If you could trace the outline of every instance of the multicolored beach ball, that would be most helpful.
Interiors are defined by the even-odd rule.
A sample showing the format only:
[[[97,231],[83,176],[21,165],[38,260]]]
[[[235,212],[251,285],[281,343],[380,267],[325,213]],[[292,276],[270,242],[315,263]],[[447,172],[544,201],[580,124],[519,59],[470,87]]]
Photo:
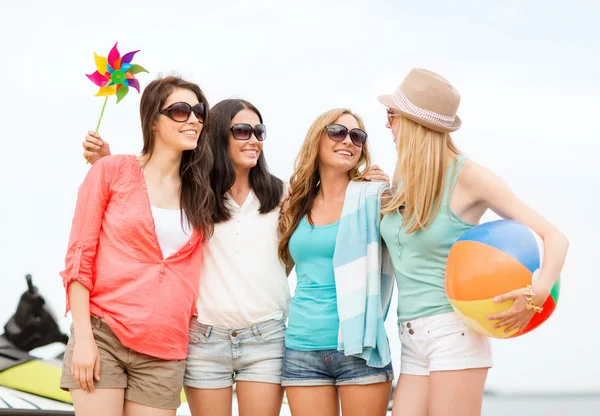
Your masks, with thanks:
[[[474,329],[484,335],[496,338],[513,338],[531,331],[546,321],[556,308],[560,289],[560,278],[554,286],[540,313],[536,313],[526,328],[519,332],[515,330],[505,334],[505,327],[494,330],[493,326],[497,321],[488,321],[487,316],[508,310],[512,306],[513,300],[497,304],[492,301],[494,297],[526,286],[537,280],[540,268],[543,261],[543,243],[540,237],[527,227],[515,221],[507,220],[499,220],[482,224],[473,228],[460,237],[452,247],[447,261],[445,281],[446,293],[455,311]]]

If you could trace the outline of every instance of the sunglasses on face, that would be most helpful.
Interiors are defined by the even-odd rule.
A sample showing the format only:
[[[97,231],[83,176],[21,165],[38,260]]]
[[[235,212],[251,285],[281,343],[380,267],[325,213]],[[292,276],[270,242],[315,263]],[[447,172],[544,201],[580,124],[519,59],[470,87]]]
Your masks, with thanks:
[[[327,127],[327,133],[329,138],[335,142],[341,142],[345,140],[348,135],[350,135],[351,142],[358,147],[362,147],[365,143],[368,136],[366,132],[359,128],[355,128],[350,130],[346,127],[340,124],[328,124]]]
[[[401,114],[393,113],[393,111],[389,108],[386,109],[386,110],[388,122],[391,126],[393,119],[393,117],[398,116]]]
[[[188,121],[192,112],[201,124],[203,123],[205,118],[206,110],[205,104],[201,102],[193,106],[185,102],[176,102],[158,112],[162,114],[177,122],[181,122],[182,123]]]
[[[264,141],[266,137],[266,126],[263,124],[258,124],[253,127],[249,124],[245,123],[237,123],[230,128],[234,139],[239,140],[249,140],[253,133],[258,141]]]

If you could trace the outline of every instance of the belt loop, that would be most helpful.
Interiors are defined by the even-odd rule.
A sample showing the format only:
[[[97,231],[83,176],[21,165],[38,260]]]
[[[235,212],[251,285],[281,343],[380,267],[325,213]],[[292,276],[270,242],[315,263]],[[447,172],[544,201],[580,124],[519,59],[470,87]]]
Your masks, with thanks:
[[[260,340],[262,334],[261,333],[257,324],[255,324],[251,327],[253,334],[257,340]]]
[[[213,327],[210,325],[206,325],[206,327],[204,335],[207,339],[209,337]]]

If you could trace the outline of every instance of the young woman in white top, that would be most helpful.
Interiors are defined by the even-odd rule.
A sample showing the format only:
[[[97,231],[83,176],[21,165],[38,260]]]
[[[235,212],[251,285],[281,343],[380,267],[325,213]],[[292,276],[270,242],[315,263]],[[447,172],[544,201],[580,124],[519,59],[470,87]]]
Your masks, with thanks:
[[[252,415],[279,415],[283,394],[280,384],[284,344],[285,324],[290,297],[285,267],[277,257],[279,207],[284,193],[284,182],[269,173],[262,149],[267,133],[260,111],[249,102],[238,99],[229,99],[220,102],[211,109],[212,124],[210,130],[211,146],[215,159],[214,169],[211,173],[211,185],[216,197],[215,233],[206,246],[198,306],[198,321],[191,324],[190,341],[185,378],[186,392],[194,415],[232,415],[232,386],[235,381],[240,414]]]

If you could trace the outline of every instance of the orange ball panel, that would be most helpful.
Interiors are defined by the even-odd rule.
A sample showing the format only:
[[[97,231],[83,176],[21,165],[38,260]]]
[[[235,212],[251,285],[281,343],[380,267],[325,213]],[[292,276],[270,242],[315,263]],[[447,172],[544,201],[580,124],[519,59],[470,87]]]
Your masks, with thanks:
[[[524,287],[532,282],[532,274],[526,267],[509,255],[493,247],[474,241],[459,241],[453,245],[447,261],[445,281],[447,296],[451,299],[464,301],[488,299]]]

